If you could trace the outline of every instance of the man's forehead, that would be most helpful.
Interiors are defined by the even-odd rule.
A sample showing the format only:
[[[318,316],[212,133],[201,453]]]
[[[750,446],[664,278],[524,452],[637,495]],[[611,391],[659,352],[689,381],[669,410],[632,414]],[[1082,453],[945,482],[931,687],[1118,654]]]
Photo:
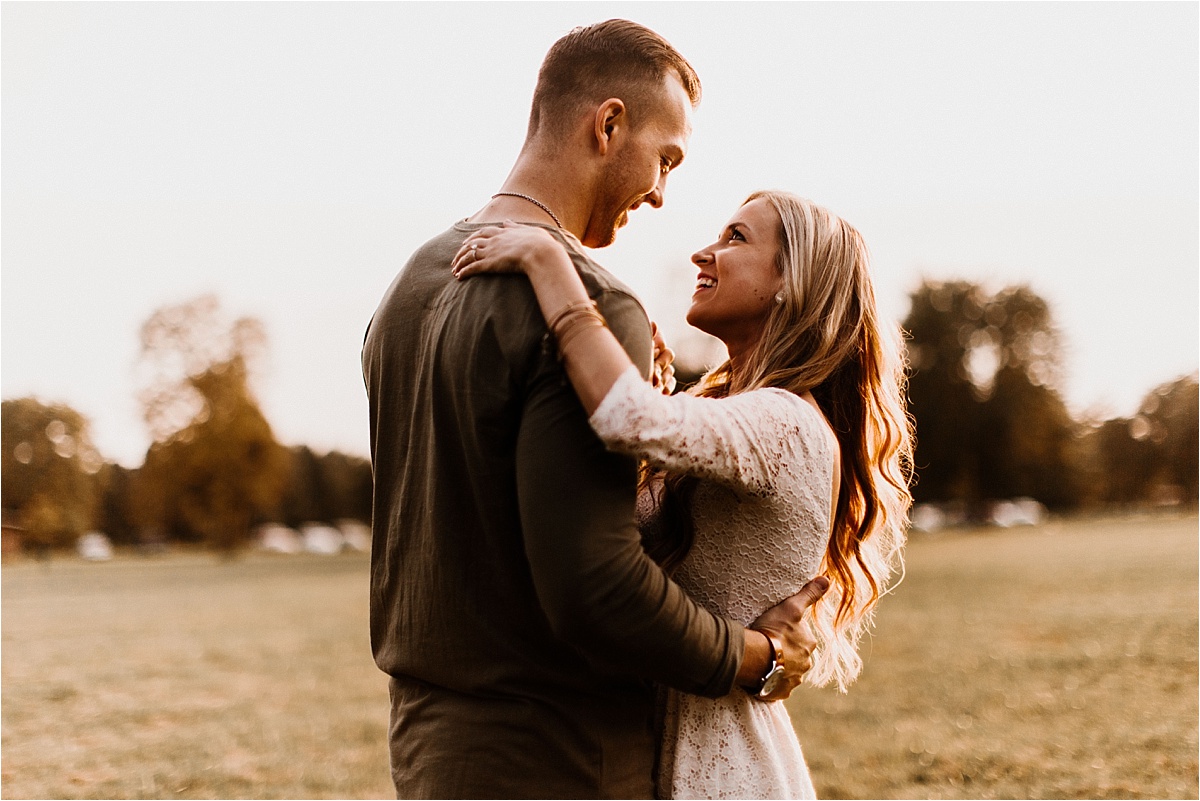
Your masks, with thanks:
[[[692,121],[693,107],[689,96],[677,76],[671,73],[667,79],[659,115],[660,121],[668,127],[668,133],[680,137],[679,146],[685,150],[693,130]]]

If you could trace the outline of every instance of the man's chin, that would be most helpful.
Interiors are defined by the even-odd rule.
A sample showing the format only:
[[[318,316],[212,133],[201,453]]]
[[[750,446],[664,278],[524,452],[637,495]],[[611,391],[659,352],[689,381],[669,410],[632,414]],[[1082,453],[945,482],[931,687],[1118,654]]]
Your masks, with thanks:
[[[612,244],[616,237],[619,230],[627,225],[629,220],[629,216],[628,211],[625,211],[615,220],[611,227],[606,244]]]
[[[593,249],[598,249],[606,247],[614,243],[618,230],[626,224],[628,220],[628,214],[623,214],[612,226],[608,228],[598,237],[582,240],[584,245]]]

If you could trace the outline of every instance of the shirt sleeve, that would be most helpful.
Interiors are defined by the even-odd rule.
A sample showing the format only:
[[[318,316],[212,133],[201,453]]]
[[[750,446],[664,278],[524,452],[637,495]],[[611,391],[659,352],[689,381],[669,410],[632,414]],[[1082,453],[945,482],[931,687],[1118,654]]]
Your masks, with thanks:
[[[662,683],[683,691],[717,698],[731,690],[744,652],[743,628],[698,606],[645,555],[635,523],[636,462],[627,456],[609,451],[590,429],[586,415],[560,365],[550,356],[529,386],[516,447],[518,497],[527,557],[538,598],[555,632],[597,665]],[[599,300],[608,323],[637,366],[631,374],[640,380],[640,370],[649,371],[651,347],[649,325],[639,305],[631,298],[610,295]]]
[[[786,390],[765,388],[718,399],[681,394],[667,397],[650,386],[633,367],[621,375],[588,420],[599,437],[613,450],[641,457],[654,466],[672,472],[685,473],[729,485],[756,496],[773,493],[780,470],[810,430],[816,413],[802,398]]]

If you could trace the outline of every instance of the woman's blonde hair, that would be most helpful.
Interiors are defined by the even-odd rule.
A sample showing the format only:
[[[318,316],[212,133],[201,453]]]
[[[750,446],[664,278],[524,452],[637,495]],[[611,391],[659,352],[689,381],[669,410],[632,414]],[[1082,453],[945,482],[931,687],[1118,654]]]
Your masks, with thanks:
[[[836,433],[841,452],[840,488],[835,508],[830,541],[821,569],[831,580],[830,590],[814,608],[814,627],[819,650],[808,678],[817,686],[835,682],[842,691],[862,671],[856,645],[869,627],[876,602],[889,588],[889,580],[903,571],[902,553],[911,498],[912,425],[906,411],[904,366],[899,354],[898,329],[891,328],[887,338],[877,314],[866,243],[856,229],[826,209],[791,193],[759,190],[745,201],[766,200],[780,216],[780,242],[776,264],[783,280],[782,303],[773,304],[762,335],[748,358],[735,369],[728,361],[709,372],[691,392],[702,396],[721,397],[765,387],[783,388],[799,395],[810,391]],[[686,477],[667,476],[664,508],[667,523],[677,530],[669,543],[651,543],[651,551],[668,570],[680,563],[691,543],[690,497],[696,483]]]

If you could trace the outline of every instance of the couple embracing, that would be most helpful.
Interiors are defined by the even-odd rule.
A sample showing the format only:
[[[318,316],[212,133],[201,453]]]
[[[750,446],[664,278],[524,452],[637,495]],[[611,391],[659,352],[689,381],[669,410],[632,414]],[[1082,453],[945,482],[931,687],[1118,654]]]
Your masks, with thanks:
[[[883,340],[862,236],[821,206],[784,192],[754,192],[714,241],[691,256],[699,275],[687,322],[723,340],[730,357],[687,394],[673,395],[672,355],[633,294],[586,254],[611,243],[633,209],[662,206],[668,176],[684,159],[701,84],[690,64],[659,35],[633,22],[612,20],[568,33],[551,48],[539,72],[526,143],[502,188],[481,210],[419,247],[386,293],[367,330],[362,362],[369,399],[374,480],[371,633],[375,661],[391,678],[390,765],[400,798],[813,797],[813,788],[783,700],[803,679],[845,687],[860,671],[857,644],[876,601],[899,564],[908,504],[907,471],[911,446],[898,363]]]

